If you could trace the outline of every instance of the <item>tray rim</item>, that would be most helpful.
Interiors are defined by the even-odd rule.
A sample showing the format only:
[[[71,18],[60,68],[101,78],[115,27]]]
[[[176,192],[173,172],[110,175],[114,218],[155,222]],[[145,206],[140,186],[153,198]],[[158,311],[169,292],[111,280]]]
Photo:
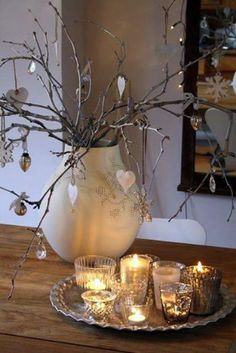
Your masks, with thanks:
[[[223,298],[223,304],[221,308],[213,314],[206,316],[195,316],[200,319],[193,322],[187,322],[183,324],[179,324],[151,326],[140,327],[136,326],[127,326],[124,324],[119,325],[114,323],[102,321],[97,321],[91,318],[86,318],[77,312],[77,313],[70,309],[66,304],[63,306],[61,302],[62,294],[68,286],[68,283],[72,287],[75,283],[75,276],[73,275],[62,279],[55,283],[51,289],[49,297],[51,305],[56,311],[60,313],[64,316],[69,317],[78,322],[83,322],[89,325],[94,325],[103,328],[110,328],[121,331],[123,330],[134,331],[143,331],[152,332],[157,331],[161,332],[168,331],[178,331],[184,329],[192,329],[196,327],[205,326],[211,323],[217,322],[219,320],[224,318],[231,313],[234,309],[236,305],[236,296],[224,283],[221,287],[221,294]]]

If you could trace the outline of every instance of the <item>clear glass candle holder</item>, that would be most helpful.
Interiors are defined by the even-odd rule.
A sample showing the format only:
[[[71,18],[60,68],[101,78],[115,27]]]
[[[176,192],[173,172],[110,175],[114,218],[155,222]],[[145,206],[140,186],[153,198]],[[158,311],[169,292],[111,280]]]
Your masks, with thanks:
[[[114,304],[116,298],[116,294],[110,291],[104,290],[99,291],[93,290],[89,290],[81,294],[82,298],[86,304],[86,308],[88,312],[94,319],[98,320],[102,320],[106,319],[113,310]]]
[[[176,283],[165,283],[160,285],[160,293],[163,312],[165,318],[168,323],[172,324],[179,323],[183,323],[187,321],[190,311],[193,289],[189,284],[178,282]]]
[[[161,311],[162,305],[161,307],[160,290],[160,285],[163,283],[170,283],[179,282],[180,280],[180,275],[181,271],[185,268],[184,264],[172,261],[162,261],[162,260],[153,263],[152,267],[153,283],[154,287],[155,299],[156,308]]]
[[[123,319],[124,322],[126,326],[130,326],[145,327],[148,325],[148,321],[151,307],[153,302],[151,298],[147,297],[145,302],[143,304],[139,304],[135,301],[133,297],[126,296],[128,297],[123,297],[121,303],[121,311]]]
[[[120,263],[120,271],[121,279],[122,283],[128,284],[132,284],[140,280],[145,278],[147,283],[148,283],[149,274],[150,270],[150,265],[152,261],[152,260],[148,255],[136,254],[133,254],[122,257]]]
[[[76,258],[74,263],[75,267],[75,273],[77,285],[87,290],[102,290],[109,289],[111,285],[110,281],[112,276],[115,272],[116,268],[116,261],[109,257],[90,255],[86,256],[83,256]]]

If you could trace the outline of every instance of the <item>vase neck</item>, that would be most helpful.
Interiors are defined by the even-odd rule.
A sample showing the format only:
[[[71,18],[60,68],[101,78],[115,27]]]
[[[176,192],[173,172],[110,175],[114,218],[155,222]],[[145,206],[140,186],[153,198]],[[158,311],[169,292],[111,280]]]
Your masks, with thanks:
[[[98,170],[102,168],[110,168],[114,163],[118,165],[122,164],[119,145],[113,145],[115,146],[103,147],[94,147],[90,148],[88,152],[81,158],[81,164],[88,170],[94,169]],[[87,149],[81,147],[79,155],[83,155],[86,150]],[[66,146],[65,151],[67,152],[71,151],[71,146]],[[63,159],[64,164],[68,158],[68,154],[66,154]]]

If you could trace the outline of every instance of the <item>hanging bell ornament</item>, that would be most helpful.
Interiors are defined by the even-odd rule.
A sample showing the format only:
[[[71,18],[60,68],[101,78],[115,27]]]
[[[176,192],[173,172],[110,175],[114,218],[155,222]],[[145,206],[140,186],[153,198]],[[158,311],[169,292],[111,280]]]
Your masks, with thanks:
[[[30,155],[26,152],[24,152],[21,157],[19,163],[20,166],[23,171],[25,172],[30,168],[31,164],[31,159]]]
[[[24,216],[26,214],[27,210],[27,208],[23,201],[21,201],[18,206],[17,204],[14,210],[15,212],[18,216]]]
[[[202,117],[200,116],[195,115],[191,117],[190,122],[192,127],[195,131],[199,131],[197,130],[201,129],[202,125]]]

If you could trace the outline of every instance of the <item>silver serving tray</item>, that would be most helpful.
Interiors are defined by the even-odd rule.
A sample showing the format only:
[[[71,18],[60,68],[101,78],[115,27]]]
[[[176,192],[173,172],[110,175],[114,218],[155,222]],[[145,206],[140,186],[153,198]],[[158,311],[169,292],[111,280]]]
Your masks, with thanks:
[[[50,294],[50,300],[52,305],[58,312],[77,321],[81,321],[90,325],[96,325],[103,328],[112,328],[118,330],[127,330],[136,331],[140,330],[149,331],[164,331],[185,329],[189,329],[215,322],[231,313],[235,307],[236,303],[236,296],[225,286],[221,286],[221,303],[219,304],[219,308],[214,314],[207,316],[202,316],[190,315],[188,320],[189,321],[183,324],[171,324],[166,323],[161,312],[156,310],[154,306],[151,311],[148,324],[145,326],[140,327],[136,326],[126,326],[120,314],[115,312],[110,315],[106,320],[98,321],[93,318],[89,315],[81,298],[81,289],[76,284],[75,277],[73,276],[61,280],[52,287]]]

